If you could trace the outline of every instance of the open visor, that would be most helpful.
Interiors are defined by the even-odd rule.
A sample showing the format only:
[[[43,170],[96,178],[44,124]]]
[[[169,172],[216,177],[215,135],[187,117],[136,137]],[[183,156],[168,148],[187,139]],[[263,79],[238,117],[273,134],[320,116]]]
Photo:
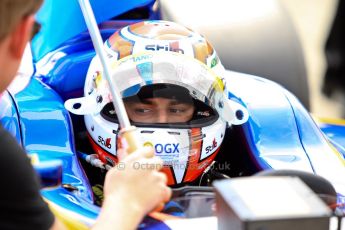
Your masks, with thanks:
[[[225,92],[225,86],[222,79],[214,74],[214,72],[201,62],[181,54],[169,52],[154,52],[137,55],[132,55],[117,61],[111,62],[113,81],[123,98],[126,98],[137,94],[141,88],[146,85],[161,84],[168,84],[180,86],[188,90],[192,98],[196,99],[202,102],[216,110],[219,116],[230,124],[243,124],[248,118],[248,113],[244,106],[228,98]],[[94,58],[89,69],[85,87],[85,97],[72,99],[65,102],[65,106],[70,112],[82,115],[100,113],[104,106],[113,100],[105,78],[102,75],[101,66],[98,59]]]

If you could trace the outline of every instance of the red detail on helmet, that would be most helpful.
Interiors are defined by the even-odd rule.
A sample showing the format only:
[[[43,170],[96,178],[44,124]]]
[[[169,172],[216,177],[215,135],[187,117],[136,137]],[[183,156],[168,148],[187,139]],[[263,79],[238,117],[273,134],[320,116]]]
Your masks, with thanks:
[[[215,148],[217,147],[217,143],[215,138],[214,137],[212,147]]]
[[[185,175],[183,182],[191,182],[197,179],[203,172],[212,162],[216,156],[219,150],[219,148],[211,155],[207,158],[204,160],[199,162],[202,150],[202,138],[201,128],[192,128],[191,137],[192,148],[191,153],[195,152],[195,154],[190,154],[188,162],[188,166],[186,170]],[[213,144],[213,145],[217,145],[216,141],[214,139]]]
[[[111,138],[107,138],[106,141],[106,146],[109,146],[111,141]]]
[[[167,185],[176,185],[176,181],[172,171],[172,168],[168,166],[164,166],[161,170],[161,172],[162,172],[166,175],[168,180],[167,181]]]
[[[95,142],[90,135],[91,134],[88,134],[88,138],[90,141],[92,147],[95,152],[98,156],[101,161],[106,164],[110,164],[109,160],[110,160],[116,164],[118,163],[118,158],[115,156],[109,153],[102,148],[96,143]],[[107,138],[106,142],[108,143],[108,139],[110,144],[111,138]]]

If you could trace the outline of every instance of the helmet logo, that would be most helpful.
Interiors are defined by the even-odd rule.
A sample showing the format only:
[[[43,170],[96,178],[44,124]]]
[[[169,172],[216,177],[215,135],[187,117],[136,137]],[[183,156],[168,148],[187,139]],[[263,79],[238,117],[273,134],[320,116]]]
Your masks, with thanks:
[[[179,53],[184,54],[184,50],[173,44],[167,44],[163,45],[155,44],[150,44],[145,46],[145,49],[151,51],[170,51]]]
[[[214,138],[211,146],[207,146],[205,150],[206,151],[206,155],[207,154],[216,148],[218,144],[217,143],[216,138],[215,140]]]
[[[135,56],[131,58],[133,62],[140,62],[140,61],[149,59],[153,56],[151,55],[141,55],[139,56]]]
[[[207,111],[198,111],[197,114],[198,115],[206,117],[209,117],[210,115],[210,111],[206,110]]]
[[[172,142],[172,144],[168,143],[169,144],[156,144],[155,147],[155,151],[157,154],[164,153],[162,152],[167,153],[180,153],[178,148],[179,146],[178,142],[177,144],[173,144]]]
[[[211,62],[211,66],[210,67],[212,68],[218,64],[218,61],[216,57],[214,58],[213,58]]]
[[[152,147],[153,148],[154,147],[152,143],[150,142],[146,142],[142,145],[148,147]]]
[[[160,144],[156,144],[154,145],[150,142],[146,142],[142,145],[145,146],[149,146],[155,149],[155,151],[157,154],[164,153],[180,153],[179,148],[179,143],[175,144],[174,143]]]
[[[98,136],[98,143],[99,143],[104,146],[108,148],[109,149],[111,149],[111,138],[106,138],[104,141],[104,138],[100,136]]]

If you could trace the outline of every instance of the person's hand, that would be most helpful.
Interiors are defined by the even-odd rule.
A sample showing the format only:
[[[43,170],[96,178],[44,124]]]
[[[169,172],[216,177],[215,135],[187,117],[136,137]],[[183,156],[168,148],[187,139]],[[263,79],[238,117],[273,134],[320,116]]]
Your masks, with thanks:
[[[114,216],[119,215],[124,216],[129,221],[137,226],[145,215],[156,208],[161,206],[171,198],[171,189],[166,185],[167,181],[166,175],[158,171],[162,168],[163,162],[159,157],[155,156],[152,147],[144,147],[123,158],[126,154],[123,150],[119,150],[122,160],[115,167],[108,171],[105,179],[104,190],[104,194],[105,198],[102,209],[113,210],[112,212]]]

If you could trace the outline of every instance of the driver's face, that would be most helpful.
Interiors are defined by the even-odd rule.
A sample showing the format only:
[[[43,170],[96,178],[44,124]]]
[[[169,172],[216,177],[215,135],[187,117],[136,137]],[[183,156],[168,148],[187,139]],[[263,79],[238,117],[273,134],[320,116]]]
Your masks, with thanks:
[[[125,102],[125,106],[129,117],[133,122],[148,123],[172,123],[185,122],[190,121],[192,117],[194,112],[194,108],[193,104],[181,102],[173,99],[161,98],[152,98],[141,101],[143,102],[131,101]]]

